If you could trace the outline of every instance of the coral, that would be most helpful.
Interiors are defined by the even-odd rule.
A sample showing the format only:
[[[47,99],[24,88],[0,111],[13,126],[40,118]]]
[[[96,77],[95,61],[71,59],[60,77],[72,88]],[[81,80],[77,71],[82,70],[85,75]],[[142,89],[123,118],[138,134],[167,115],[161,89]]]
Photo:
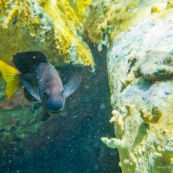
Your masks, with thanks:
[[[107,51],[107,64],[111,94],[111,103],[113,108],[112,115],[110,122],[114,124],[115,134],[116,137],[109,138],[104,136],[102,140],[107,146],[118,149],[120,160],[119,164],[123,173],[142,173],[140,172],[151,173],[172,173],[173,157],[173,144],[172,140],[173,130],[173,104],[173,85],[172,81],[173,73],[173,58],[172,54],[173,48],[173,29],[173,22],[171,10],[172,1],[161,1],[157,2],[152,1],[141,8],[139,5],[142,1],[137,5],[136,12],[143,14],[144,7],[151,12],[149,16],[142,16],[147,18],[140,22],[136,19],[136,15],[134,13],[134,18],[130,15],[131,21],[136,20],[136,25],[127,31],[122,33],[120,32],[125,30],[118,28],[115,32],[119,33],[115,38],[113,42]],[[130,9],[128,7],[126,13],[133,12],[135,8]],[[136,1],[127,1],[131,3]],[[126,2],[125,0],[122,4]]]
[[[12,1],[1,1],[0,4],[1,13],[0,16],[0,33],[1,44],[0,49],[1,53],[0,58],[1,60],[10,61],[12,60],[12,55],[17,52],[33,50],[38,50],[43,52],[56,65],[73,63],[83,65],[94,67],[94,64],[91,52],[87,44],[83,38],[83,20],[85,9],[90,2],[90,0],[84,1],[76,1],[76,2],[68,0],[52,1],[37,0],[37,1],[30,0],[22,1],[14,0]]]

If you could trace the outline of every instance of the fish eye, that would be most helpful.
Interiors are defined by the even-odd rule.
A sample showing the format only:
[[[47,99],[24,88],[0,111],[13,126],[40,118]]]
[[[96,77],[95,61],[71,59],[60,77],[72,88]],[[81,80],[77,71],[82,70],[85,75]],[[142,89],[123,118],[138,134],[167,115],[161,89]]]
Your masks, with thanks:
[[[62,89],[62,93],[64,93],[64,89]]]

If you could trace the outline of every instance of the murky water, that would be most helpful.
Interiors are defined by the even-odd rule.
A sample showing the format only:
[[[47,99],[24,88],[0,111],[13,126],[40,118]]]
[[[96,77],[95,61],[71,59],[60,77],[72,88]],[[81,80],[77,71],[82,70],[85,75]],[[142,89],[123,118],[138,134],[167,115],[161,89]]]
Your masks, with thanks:
[[[70,65],[57,68],[64,83],[73,75],[82,75],[82,83],[75,93],[69,98],[67,100],[65,109],[58,115],[49,117],[47,120],[43,120],[44,112],[38,105],[34,103],[30,104],[24,99],[22,91],[10,101],[6,101],[4,83],[1,77],[0,104],[0,151],[1,155],[0,160],[0,172],[7,173],[79,173],[107,173],[120,172],[120,168],[118,166],[118,151],[107,148],[101,141],[101,136],[114,136],[113,125],[108,122],[111,116],[110,94],[106,68],[106,58],[104,53],[100,54],[98,53],[96,48],[92,47],[94,57],[96,64],[96,69],[94,73],[88,68],[80,67],[74,67]]]

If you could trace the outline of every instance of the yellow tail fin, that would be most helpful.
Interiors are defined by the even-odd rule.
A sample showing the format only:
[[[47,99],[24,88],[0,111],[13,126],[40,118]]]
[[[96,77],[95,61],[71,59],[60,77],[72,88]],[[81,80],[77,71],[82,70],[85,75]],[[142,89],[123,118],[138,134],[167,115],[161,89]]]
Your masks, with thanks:
[[[21,86],[21,82],[20,73],[18,70],[2,61],[0,61],[0,72],[1,72],[3,77],[7,84],[6,85],[6,94],[9,100],[12,97]]]

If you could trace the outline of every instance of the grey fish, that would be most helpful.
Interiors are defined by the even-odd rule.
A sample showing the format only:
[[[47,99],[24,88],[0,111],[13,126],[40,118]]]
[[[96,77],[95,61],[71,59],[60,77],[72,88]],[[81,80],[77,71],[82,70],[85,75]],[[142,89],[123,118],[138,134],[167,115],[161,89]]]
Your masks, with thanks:
[[[33,51],[29,52],[26,52],[18,53],[13,56],[13,61],[17,69],[20,72],[18,76],[21,79],[15,81],[21,81],[21,83],[24,87],[25,91],[25,95],[28,100],[37,101],[41,102],[42,105],[45,110],[49,115],[54,114],[56,114],[61,111],[64,107],[66,98],[70,96],[78,87],[81,81],[81,77],[79,76],[71,78],[68,83],[63,86],[61,79],[58,73],[54,67],[49,63],[47,57],[46,59],[45,55],[38,51]],[[15,75],[14,79],[17,77]],[[3,70],[2,73],[3,75]]]

